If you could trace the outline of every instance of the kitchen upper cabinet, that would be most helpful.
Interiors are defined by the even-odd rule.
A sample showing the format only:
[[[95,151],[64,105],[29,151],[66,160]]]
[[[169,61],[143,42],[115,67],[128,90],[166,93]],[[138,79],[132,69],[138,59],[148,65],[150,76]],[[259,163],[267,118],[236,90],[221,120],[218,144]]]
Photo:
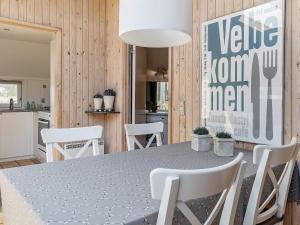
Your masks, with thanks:
[[[8,113],[0,113],[0,159],[10,158],[15,157],[20,157],[33,155],[34,143],[33,137],[34,131],[34,112],[10,112]]]

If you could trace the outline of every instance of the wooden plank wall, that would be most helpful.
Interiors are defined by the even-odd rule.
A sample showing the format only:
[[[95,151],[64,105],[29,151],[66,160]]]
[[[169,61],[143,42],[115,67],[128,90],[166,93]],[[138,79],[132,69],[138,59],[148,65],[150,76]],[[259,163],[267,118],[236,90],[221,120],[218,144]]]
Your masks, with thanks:
[[[126,47],[121,42],[118,37],[118,0],[0,0],[0,16],[32,23],[61,28],[62,32],[62,119],[63,127],[76,127],[99,124],[104,125],[106,149],[107,152],[118,151],[124,148],[124,136],[123,125],[125,120],[126,110],[125,98],[126,94],[124,87],[127,78],[125,71],[126,68],[124,64]],[[98,91],[102,92],[108,88],[114,88],[117,92],[116,110],[123,112],[119,115],[106,116],[89,116],[83,112],[93,105],[93,95]]]
[[[107,28],[106,41],[106,53],[105,57],[107,61],[106,74],[105,79],[107,87],[113,87],[117,92],[118,96],[115,103],[118,109],[122,110],[122,114],[118,117],[111,115],[107,116],[106,121],[106,128],[108,132],[105,133],[107,142],[107,148],[116,151],[125,150],[125,136],[124,123],[128,120],[129,106],[129,86],[128,66],[129,64],[127,60],[128,52],[127,45],[121,42],[118,35],[119,31],[119,0],[107,0],[106,7],[107,18],[106,23]]]
[[[171,61],[173,76],[171,80],[172,115],[173,119],[171,125],[172,135],[171,142],[174,143],[190,140],[192,131],[196,127],[201,125],[201,38],[201,26],[202,22],[209,20],[244,9],[258,5],[270,1],[268,0],[193,0],[193,41],[188,45],[171,49],[172,55]],[[299,81],[300,71],[300,29],[299,25],[300,15],[300,0],[286,0],[285,33],[285,63],[284,120],[284,136],[285,142],[289,141],[293,135],[297,135],[300,129],[299,119],[297,118],[300,112],[300,101],[299,103],[300,93]],[[185,114],[179,111],[181,105],[185,105]],[[245,143],[242,147],[249,147],[249,144]]]
[[[201,37],[200,26],[202,22],[267,2],[270,0],[193,0],[193,41],[188,45],[171,49],[172,56],[170,60],[171,62],[172,80],[171,78],[172,120],[170,126],[172,132],[171,143],[176,143],[190,140],[192,131],[196,127],[201,125],[201,56]],[[300,0],[286,0],[285,7],[285,46],[284,103],[284,137],[285,143],[289,142],[292,136],[298,134],[300,129],[300,122],[299,118],[300,112],[300,89],[299,84],[300,78]],[[300,211],[300,205],[288,203],[285,222],[286,225],[300,225],[299,215]],[[238,143],[239,146],[252,149],[253,145],[246,143]],[[185,108],[185,114],[180,113],[180,106],[184,104]]]
[[[27,22],[62,28],[62,101],[63,127],[72,127],[99,124],[104,126],[107,152],[119,151],[124,148],[124,132],[123,125],[129,113],[128,102],[128,93],[129,81],[127,72],[127,46],[121,43],[118,37],[118,0],[0,0],[0,16]],[[269,0],[193,0],[193,41],[188,45],[170,50],[171,56],[170,60],[172,73],[171,82],[172,91],[171,96],[172,101],[170,126],[172,135],[170,139],[172,143],[189,140],[193,128],[201,125],[201,40],[200,26],[202,22],[243,9],[264,3]],[[300,0],[286,0],[285,61],[285,88],[284,123],[285,141],[290,140],[291,136],[297,134],[300,128],[300,121],[298,117],[300,110],[300,89],[299,85],[300,65]],[[93,104],[92,96],[98,91],[102,92],[107,88],[114,88],[117,92],[116,109],[121,111],[121,115],[101,116],[88,116],[83,112]],[[299,212],[299,208],[289,203],[287,212],[295,215]],[[294,216],[289,216],[288,224],[299,225],[299,220]],[[180,112],[180,106],[185,106],[185,112]]]

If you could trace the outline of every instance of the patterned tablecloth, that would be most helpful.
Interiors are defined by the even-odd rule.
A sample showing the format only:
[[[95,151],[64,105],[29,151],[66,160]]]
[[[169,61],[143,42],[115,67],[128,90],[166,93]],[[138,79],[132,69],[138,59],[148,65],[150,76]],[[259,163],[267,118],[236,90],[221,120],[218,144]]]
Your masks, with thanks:
[[[88,225],[111,224],[155,224],[160,201],[151,200],[149,175],[152,169],[159,168],[194,169],[214,167],[227,163],[234,158],[228,157],[217,157],[212,152],[196,152],[190,149],[190,143],[171,145],[143,150],[112,154],[108,155],[25,167],[5,170],[1,170],[0,177],[1,192],[5,225],[56,225],[60,224],[77,225],[84,224]],[[256,167],[252,164],[252,152],[245,152],[245,159],[248,163],[236,217],[236,224],[242,224],[243,216],[256,171]],[[217,199],[217,195],[208,198],[192,201],[188,203],[202,222],[211,210]],[[178,210],[174,219],[174,224],[189,224]]]

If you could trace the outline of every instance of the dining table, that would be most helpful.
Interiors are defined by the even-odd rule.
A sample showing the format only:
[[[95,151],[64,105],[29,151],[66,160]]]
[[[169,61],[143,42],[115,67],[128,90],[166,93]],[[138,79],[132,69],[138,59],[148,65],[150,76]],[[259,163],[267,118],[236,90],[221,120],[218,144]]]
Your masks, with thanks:
[[[201,152],[191,150],[191,142],[131,151],[77,159],[2,170],[0,172],[0,178],[1,198],[5,225],[58,225],[62,224],[75,225],[98,225],[103,224],[114,225],[145,225],[156,224],[160,201],[151,199],[150,180],[149,176],[151,171],[156,168],[187,169],[200,169],[216,167],[230,162],[239,152],[243,152],[247,166],[235,218],[235,224],[241,225],[257,169],[257,165],[252,163],[252,151],[236,149],[233,157],[220,157],[215,155],[213,151]],[[201,222],[205,221],[217,202],[219,194],[205,198],[187,201],[188,205]],[[189,224],[188,220],[177,209],[174,215],[173,224]],[[266,193],[270,190],[272,186],[264,188]],[[295,189],[292,184],[290,189]],[[218,224],[216,220],[213,224]]]

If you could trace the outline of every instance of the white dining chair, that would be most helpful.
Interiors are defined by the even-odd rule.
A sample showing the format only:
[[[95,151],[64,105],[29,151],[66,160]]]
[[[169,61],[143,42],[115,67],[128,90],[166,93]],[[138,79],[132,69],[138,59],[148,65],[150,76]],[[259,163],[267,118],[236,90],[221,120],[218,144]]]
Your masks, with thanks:
[[[91,127],[74,128],[54,129],[42,129],[41,133],[43,140],[46,145],[46,154],[47,162],[53,162],[54,158],[53,154],[55,150],[59,151],[64,157],[65,160],[82,157],[91,144],[93,147],[93,155],[95,156],[100,154],[98,141],[102,136],[103,129],[102,126],[93,126]],[[62,148],[60,144],[72,143],[73,142],[86,142],[83,147],[79,149],[78,153],[74,156],[70,155],[66,150]]]
[[[126,137],[128,150],[131,151],[131,150],[135,150],[135,144],[141,149],[149,148],[153,142],[156,137],[156,140],[157,146],[162,146],[162,141],[161,132],[162,134],[164,128],[164,124],[161,122],[155,122],[157,123],[137,124],[125,124]],[[147,135],[152,135],[145,146],[143,146],[137,138],[137,136],[144,136]]]
[[[151,190],[152,198],[157,200],[161,200],[159,212],[158,214],[157,225],[172,225],[174,211],[176,207],[179,209],[192,225],[202,225],[197,218],[186,204],[185,202],[190,200],[202,198],[222,193],[214,208],[204,224],[209,225],[212,223],[223,207],[219,225],[233,225],[242,183],[246,166],[246,162],[242,160],[244,155],[241,152],[235,159],[228,164],[213,168],[194,170],[157,169],[153,170],[150,175]]]
[[[290,144],[278,147],[265,146],[259,145],[254,148],[253,159],[253,163],[259,165],[252,189],[245,215],[243,225],[254,225],[258,224],[262,225],[267,224],[283,224],[283,220],[290,184],[298,152],[297,139],[293,138]],[[270,194],[266,199],[262,199],[262,195],[267,175],[268,175],[273,185],[273,189]],[[285,165],[279,179],[277,179],[272,168],[280,165]]]

